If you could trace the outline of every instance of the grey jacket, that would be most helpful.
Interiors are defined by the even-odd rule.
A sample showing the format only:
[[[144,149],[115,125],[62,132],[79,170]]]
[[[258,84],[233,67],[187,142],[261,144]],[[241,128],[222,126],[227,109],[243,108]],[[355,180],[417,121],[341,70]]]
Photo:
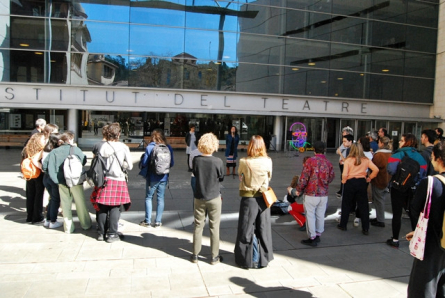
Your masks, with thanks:
[[[128,170],[132,170],[133,166],[132,158],[128,146],[121,142],[111,142],[104,143],[100,148],[99,152],[103,157],[107,158],[107,163],[106,167],[110,169],[108,175],[107,173],[107,178],[120,181],[125,181],[125,174],[121,169]]]

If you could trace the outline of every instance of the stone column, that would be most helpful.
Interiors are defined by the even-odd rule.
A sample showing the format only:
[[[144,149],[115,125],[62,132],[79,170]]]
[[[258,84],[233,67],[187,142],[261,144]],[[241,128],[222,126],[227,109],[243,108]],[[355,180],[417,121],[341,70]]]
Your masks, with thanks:
[[[78,132],[78,110],[76,109],[69,109],[68,112],[67,126],[67,130],[74,132],[75,136],[75,142],[77,142],[79,130]]]
[[[434,100],[434,105],[430,109],[430,118],[439,117],[445,120],[445,4],[441,1],[439,8],[439,18],[438,27],[436,65],[435,81]],[[445,130],[445,125],[443,122],[437,125]]]
[[[276,144],[272,144],[277,147],[275,149],[278,151],[282,151],[283,149],[283,123],[284,117],[282,116],[275,116],[274,121],[273,133],[276,141]]]

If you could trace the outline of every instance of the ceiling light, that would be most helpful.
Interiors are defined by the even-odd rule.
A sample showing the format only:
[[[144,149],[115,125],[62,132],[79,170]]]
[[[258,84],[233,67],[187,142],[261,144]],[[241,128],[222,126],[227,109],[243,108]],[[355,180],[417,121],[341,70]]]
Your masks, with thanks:
[[[338,80],[342,80],[344,79],[340,77],[338,78],[336,79]]]
[[[389,69],[382,69],[382,72],[389,72]]]
[[[322,84],[325,84],[327,82],[325,81],[321,81]]]
[[[360,76],[364,76],[363,72],[362,74],[361,72]]]
[[[335,96],[338,96],[338,93],[335,93]]]
[[[43,55],[43,53],[41,52],[35,52],[36,55]]]
[[[300,69],[298,68],[292,68],[293,71],[298,71]]]
[[[29,44],[24,43],[20,43],[20,46],[25,47],[29,47]]]
[[[50,60],[50,62],[52,62],[53,63],[57,61],[55,60]]]
[[[309,62],[308,65],[310,66],[314,66],[317,64],[313,62]]]

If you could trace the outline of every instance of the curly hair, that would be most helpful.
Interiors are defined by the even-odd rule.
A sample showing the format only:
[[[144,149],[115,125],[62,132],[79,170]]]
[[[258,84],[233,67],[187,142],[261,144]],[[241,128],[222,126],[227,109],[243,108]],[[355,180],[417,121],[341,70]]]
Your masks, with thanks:
[[[120,124],[116,122],[109,125],[108,126],[104,133],[105,133],[105,138],[109,141],[114,141],[118,140],[121,132]]]
[[[27,158],[33,156],[39,152],[42,151],[45,145],[45,144],[41,141],[45,139],[45,134],[43,133],[36,133],[31,136],[25,148],[25,153]]]
[[[206,154],[211,154],[216,151],[217,151],[219,146],[219,142],[216,136],[212,133],[205,133],[200,139],[198,143],[198,149],[201,153]]]

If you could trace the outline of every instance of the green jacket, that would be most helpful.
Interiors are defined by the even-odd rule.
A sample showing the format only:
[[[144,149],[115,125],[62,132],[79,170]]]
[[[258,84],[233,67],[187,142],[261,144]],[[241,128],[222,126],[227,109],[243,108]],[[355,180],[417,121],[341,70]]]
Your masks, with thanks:
[[[66,181],[65,180],[63,167],[65,159],[69,156],[70,145],[66,144],[52,150],[46,158],[43,163],[43,171],[48,174],[53,182],[57,184],[61,184],[66,185]],[[79,158],[83,165],[85,165],[87,161],[86,157],[81,150],[77,146],[73,146],[73,154]]]

